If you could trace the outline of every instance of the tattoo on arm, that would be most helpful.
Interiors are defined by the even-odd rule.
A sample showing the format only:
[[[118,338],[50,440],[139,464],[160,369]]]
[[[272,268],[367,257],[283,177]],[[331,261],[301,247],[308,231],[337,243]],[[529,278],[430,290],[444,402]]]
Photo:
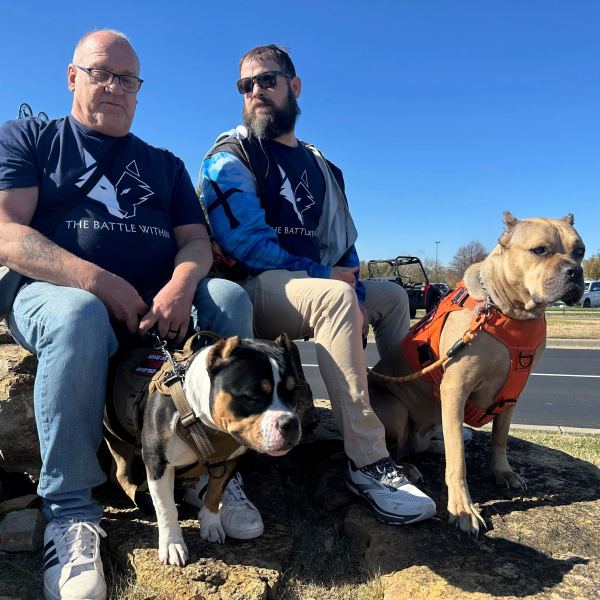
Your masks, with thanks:
[[[25,260],[33,264],[45,263],[50,264],[59,261],[60,247],[43,235],[35,230],[22,237],[21,244],[22,255]]]

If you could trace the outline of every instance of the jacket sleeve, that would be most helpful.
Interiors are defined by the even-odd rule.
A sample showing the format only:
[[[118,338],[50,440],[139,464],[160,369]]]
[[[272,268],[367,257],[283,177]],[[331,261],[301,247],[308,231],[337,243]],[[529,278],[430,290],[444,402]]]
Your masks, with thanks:
[[[208,217],[212,232],[216,240],[226,253],[241,263],[251,274],[255,275],[267,270],[280,269],[294,271],[306,271],[311,277],[329,278],[331,269],[327,266],[316,263],[306,258],[293,255],[285,251],[279,244],[276,233],[266,222],[264,210],[256,193],[256,185],[252,174],[245,164],[229,152],[217,152],[203,161],[200,177],[201,181],[201,200]]]

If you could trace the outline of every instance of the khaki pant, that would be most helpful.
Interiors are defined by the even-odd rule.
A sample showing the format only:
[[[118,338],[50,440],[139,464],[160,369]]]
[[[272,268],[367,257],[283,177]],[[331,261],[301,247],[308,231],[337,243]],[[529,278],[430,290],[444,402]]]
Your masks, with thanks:
[[[319,368],[329,394],[337,424],[343,435],[346,454],[359,468],[389,455],[385,445],[384,428],[371,408],[368,393],[366,364],[362,341],[362,318],[355,292],[348,284],[337,280],[312,278],[305,272],[273,270],[249,279],[244,285],[254,304],[254,333],[259,338],[274,339],[284,331],[293,339],[314,337]],[[365,308],[370,322],[373,326],[380,356],[384,358],[399,350],[399,344],[409,327],[409,307],[407,293],[398,284],[387,282],[365,281],[366,293]]]

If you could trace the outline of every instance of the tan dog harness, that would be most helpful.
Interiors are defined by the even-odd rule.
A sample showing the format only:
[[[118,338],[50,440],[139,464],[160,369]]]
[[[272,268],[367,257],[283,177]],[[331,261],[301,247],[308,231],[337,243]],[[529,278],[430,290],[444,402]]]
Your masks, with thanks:
[[[464,422],[473,427],[480,427],[492,421],[494,417],[515,404],[530,375],[536,350],[544,340],[546,335],[546,319],[517,320],[507,317],[496,307],[474,299],[469,294],[463,282],[459,282],[456,289],[442,300],[435,311],[428,314],[411,328],[402,342],[402,351],[411,368],[416,371],[434,363],[440,356],[439,347],[442,330],[449,313],[460,310],[468,310],[475,313],[469,331],[483,330],[502,342],[510,352],[511,366],[508,376],[503,386],[488,409],[483,409],[467,398],[464,415]],[[442,365],[423,375],[424,379],[432,381],[435,395],[439,397],[443,370]]]
[[[139,348],[131,351],[120,361],[107,400],[105,424],[111,432],[124,442],[134,445],[138,451],[141,447],[140,441],[143,413],[150,394],[156,390],[165,395],[173,395],[172,386],[164,383],[171,373],[170,365],[164,353],[159,350],[148,348]],[[202,426],[204,434],[212,451],[209,455],[200,452],[190,433],[189,428],[182,425],[180,416],[177,425],[177,433],[198,456],[201,466],[224,461],[240,447],[239,443],[227,433]],[[175,359],[179,362],[191,359],[195,353],[185,352],[181,354],[175,353]],[[184,477],[191,476],[186,473]]]

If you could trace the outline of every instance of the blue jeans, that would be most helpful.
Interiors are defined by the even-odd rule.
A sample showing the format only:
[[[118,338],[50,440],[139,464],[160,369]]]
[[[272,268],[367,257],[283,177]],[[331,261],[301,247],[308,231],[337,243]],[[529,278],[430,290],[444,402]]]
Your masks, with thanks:
[[[101,439],[109,358],[117,351],[118,343],[105,306],[96,296],[80,289],[58,286],[44,282],[33,282],[19,292],[9,316],[10,330],[16,341],[38,357],[38,367],[34,388],[34,405],[42,463],[37,493],[43,498],[43,512],[46,519],[65,522],[100,521],[103,509],[92,497],[92,488],[103,483],[106,478],[97,460],[97,452]],[[245,291],[238,285],[223,279],[205,279],[200,282],[193,302],[192,317],[194,328],[213,331],[223,336],[252,337],[252,305]]]

